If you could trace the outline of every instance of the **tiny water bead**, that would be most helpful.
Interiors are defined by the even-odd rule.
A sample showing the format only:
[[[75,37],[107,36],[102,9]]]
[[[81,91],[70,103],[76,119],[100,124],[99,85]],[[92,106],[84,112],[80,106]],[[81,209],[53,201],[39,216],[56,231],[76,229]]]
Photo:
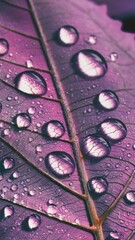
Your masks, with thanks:
[[[117,119],[113,118],[109,118],[107,119],[106,119],[101,123],[97,126],[97,131],[102,135],[108,140],[111,142],[116,143],[122,140],[126,137],[127,133],[127,130],[125,124],[121,121]]]
[[[15,83],[16,88],[25,93],[34,96],[40,96],[44,95],[47,91],[47,86],[44,78],[38,73],[34,71],[25,71],[23,72],[22,72],[16,76],[14,81]]]
[[[5,219],[10,217],[14,214],[14,210],[13,206],[9,205],[5,206],[0,212],[0,217],[4,218]]]
[[[5,157],[2,161],[0,168],[0,170],[5,171],[7,171],[13,168],[15,164],[15,160],[14,159],[9,157]]]
[[[45,159],[45,163],[47,167],[50,171],[51,172],[56,176],[62,178],[64,178],[70,175],[74,172],[75,168],[75,164],[74,160],[70,155],[65,152],[60,151],[56,151],[48,154]]]
[[[125,196],[124,197],[125,202],[130,205],[135,204],[135,191],[131,190],[132,191],[127,192]]]
[[[108,187],[108,183],[106,179],[102,177],[98,176],[99,177],[95,177],[89,180],[88,183],[88,188],[90,192],[91,193],[95,195],[99,195],[98,196],[103,194],[106,193]]]
[[[95,107],[102,110],[107,111],[111,111],[117,108],[119,104],[119,100],[117,96],[113,91],[109,90],[104,90],[102,91],[95,97],[94,102]]]
[[[64,135],[65,131],[65,129],[62,123],[56,120],[51,120],[53,121],[50,121],[44,124],[42,128],[42,134],[50,138],[57,138],[55,139],[62,137]]]
[[[111,150],[109,143],[102,137],[98,136],[95,134],[91,135],[90,135],[85,138],[83,142],[82,149],[83,147],[83,152],[86,157],[91,160],[97,160],[97,161],[102,159],[106,157],[110,152],[110,148]]]
[[[4,56],[6,53],[7,55],[7,53],[9,49],[9,45],[7,41],[8,40],[6,40],[2,38],[0,38],[0,56]]]
[[[110,232],[109,236],[104,240],[120,240],[120,234],[116,231],[112,231],[114,232]]]
[[[28,114],[24,113],[19,113],[21,114],[17,114],[13,119],[13,121],[16,126],[21,129],[25,129],[29,127],[31,123],[31,118]]]
[[[95,79],[104,76],[107,71],[107,65],[106,61],[102,55],[98,52],[94,50],[86,49],[79,51],[78,53],[73,56],[72,60],[72,64],[76,72],[83,77],[90,79]]]
[[[68,25],[64,25],[66,26],[62,26],[57,32],[57,36],[56,36],[58,41],[61,45],[68,46],[74,45],[78,40],[79,38],[79,34],[77,30],[72,26]]]
[[[88,38],[87,42],[93,45],[95,45],[97,42],[97,37],[94,35],[90,35]]]
[[[118,54],[116,52],[112,52],[109,56],[112,62],[116,62],[116,61],[118,58]]]
[[[40,216],[36,214],[32,214],[32,215],[26,218],[23,222],[23,229],[27,231],[32,231],[37,229],[40,225],[41,224],[41,220]]]

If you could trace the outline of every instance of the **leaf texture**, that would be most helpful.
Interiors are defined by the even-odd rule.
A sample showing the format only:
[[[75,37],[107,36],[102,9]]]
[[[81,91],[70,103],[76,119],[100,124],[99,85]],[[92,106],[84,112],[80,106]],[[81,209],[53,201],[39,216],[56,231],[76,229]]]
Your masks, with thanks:
[[[34,0],[24,1],[9,1],[5,0],[0,2],[0,27],[1,39],[7,40],[9,45],[8,52],[0,57],[0,88],[1,92],[0,99],[1,104],[0,137],[0,239],[10,240],[27,239],[59,239],[63,240],[86,239],[108,240],[115,239],[129,240],[134,238],[135,220],[134,222],[135,194],[134,183],[135,179],[134,148],[134,77],[134,42],[133,35],[121,32],[119,22],[110,20],[106,14],[105,6],[100,7],[89,1],[66,1],[62,0],[56,1],[38,1]],[[104,71],[101,77],[87,77],[87,67],[79,59],[80,69],[76,63],[79,51],[86,49],[92,58],[88,63],[88,67],[93,59],[93,55],[105,62],[96,69]],[[58,40],[58,30],[64,26],[73,26],[71,34],[76,34],[76,43],[68,47]],[[100,105],[97,99],[100,93],[105,90],[114,92],[116,106],[111,111]],[[63,127],[58,127],[57,122],[49,132],[55,136],[62,131],[62,136],[54,138],[47,135],[44,125],[53,120],[58,121]],[[102,181],[105,191],[101,194],[93,193],[93,188],[90,184],[93,179]],[[85,142],[92,137],[103,141],[93,146]],[[47,90],[41,95],[41,90],[47,86]],[[96,74],[93,70],[96,66],[92,66],[92,74]],[[112,128],[113,123],[120,128]],[[28,82],[30,76],[33,82]],[[102,150],[102,143],[106,144]],[[95,43],[91,42],[90,35]],[[83,61],[88,61],[87,56]],[[107,125],[110,120],[112,125]]]

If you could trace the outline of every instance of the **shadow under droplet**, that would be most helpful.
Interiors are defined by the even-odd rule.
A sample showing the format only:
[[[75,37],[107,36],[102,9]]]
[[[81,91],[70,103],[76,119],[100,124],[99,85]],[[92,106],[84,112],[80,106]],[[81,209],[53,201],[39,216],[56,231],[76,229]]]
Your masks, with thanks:
[[[118,20],[122,22],[122,31],[133,33],[135,33],[135,1],[133,0],[127,0],[129,1],[118,0],[120,1],[116,0],[111,1],[105,0],[88,0],[94,2],[95,4],[100,5],[105,4],[107,7],[108,16],[113,19],[114,19]]]

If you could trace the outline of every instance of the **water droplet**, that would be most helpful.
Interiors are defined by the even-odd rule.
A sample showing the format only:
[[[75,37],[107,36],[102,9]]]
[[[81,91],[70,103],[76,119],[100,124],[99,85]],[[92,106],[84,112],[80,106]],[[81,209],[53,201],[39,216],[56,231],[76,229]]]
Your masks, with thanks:
[[[47,155],[45,159],[45,162],[47,167],[52,173],[58,177],[59,177],[63,178],[68,176],[74,172],[75,168],[75,164],[73,158],[68,154],[66,152],[56,151],[57,152],[52,152]]]
[[[132,145],[133,150],[135,150],[135,144]]]
[[[35,230],[39,227],[41,223],[41,219],[39,215],[35,214],[34,214],[30,216],[25,219],[22,224],[23,225],[23,229],[27,231],[31,231]]]
[[[44,95],[47,91],[47,86],[45,80],[39,73],[32,71],[26,71],[22,72],[15,77],[15,84],[16,88],[25,93],[31,95],[39,96]]]
[[[119,104],[119,100],[117,96],[113,91],[109,90],[104,90],[98,94],[95,98],[94,101],[94,105],[99,109],[107,111],[111,111],[117,108]]]
[[[82,76],[87,78],[90,79],[95,79],[104,76],[107,71],[107,64],[103,56],[99,53],[93,50],[87,49],[79,51],[77,54],[76,54],[73,56],[72,61],[73,66],[76,72]]]
[[[116,62],[116,61],[118,58],[118,54],[116,52],[112,52],[109,56],[112,62]]]
[[[47,211],[48,214],[52,215],[56,215],[57,211],[57,206],[53,205],[49,205],[51,206],[48,206]]]
[[[101,134],[108,140],[114,143],[118,142],[122,140],[126,137],[127,133],[127,131],[126,127],[124,123],[117,119],[111,118],[107,118],[109,119],[106,119],[101,123],[97,126],[97,131]]]
[[[57,35],[58,36],[56,36],[59,43],[65,46],[69,46],[73,45],[77,42],[79,38],[79,34],[78,31],[72,26],[66,25],[64,26],[63,26],[58,30]]]
[[[100,160],[106,157],[110,152],[110,146],[108,142],[103,138],[94,134],[95,135],[90,135],[85,138],[83,142],[83,151],[85,156],[91,160]]]
[[[42,128],[42,134],[50,138],[59,138],[63,136],[65,132],[65,129],[62,123],[56,120],[52,120],[52,121],[45,123]]]
[[[13,120],[15,124],[18,128],[25,129],[29,127],[31,123],[31,119],[29,115],[25,113],[19,113],[21,114],[17,114],[13,119]]]
[[[109,236],[104,240],[120,240],[120,234],[116,231],[112,232],[110,232]]]
[[[13,184],[11,187],[11,191],[16,191],[18,188],[17,184]]]
[[[11,176],[12,179],[18,179],[20,175],[21,174],[17,171],[15,171]]]
[[[37,145],[35,151],[37,154],[42,152],[43,150],[43,149],[42,145],[38,144],[40,145]]]
[[[99,177],[95,177],[89,180],[88,183],[88,188],[90,192],[91,193],[95,195],[101,195],[105,193],[106,193],[108,186],[108,184],[105,178],[98,176]]]
[[[32,68],[33,66],[33,64],[32,59],[31,61],[30,59],[26,61],[26,64],[27,68]]]
[[[7,218],[11,217],[14,213],[14,208],[10,205],[5,206],[2,210],[2,211],[0,215],[2,214],[3,216],[0,217]]]
[[[3,159],[2,162],[2,166],[1,164],[2,171],[7,171],[13,168],[15,164],[15,160],[9,157],[7,157]]]
[[[93,45],[95,45],[97,42],[97,37],[94,35],[90,35],[88,38],[88,42]]]
[[[0,38],[0,56],[4,56],[6,53],[7,55],[7,53],[9,49],[9,45],[7,41],[8,40],[6,40],[2,38]]]
[[[135,204],[135,191],[129,191],[129,193],[128,191],[124,197],[126,203],[129,204]]]
[[[28,110],[28,113],[32,115],[35,113],[36,109],[36,108],[32,106],[32,108],[31,106]]]
[[[4,128],[3,135],[6,136],[10,136],[11,132],[12,131],[8,128],[6,128],[5,130]]]
[[[35,190],[30,190],[28,194],[30,196],[34,196],[36,194]]]

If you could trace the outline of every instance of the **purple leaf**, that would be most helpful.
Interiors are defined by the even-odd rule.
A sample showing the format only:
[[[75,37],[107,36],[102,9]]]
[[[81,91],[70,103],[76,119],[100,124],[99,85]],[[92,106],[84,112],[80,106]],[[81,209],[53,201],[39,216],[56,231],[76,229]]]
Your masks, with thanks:
[[[0,230],[0,238],[5,240],[34,239],[65,240],[84,239],[110,240],[114,239],[127,240],[134,239],[135,225],[134,215],[135,205],[135,166],[134,159],[135,155],[134,128],[134,103],[133,98],[135,94],[134,83],[134,42],[133,35],[120,31],[120,22],[109,19],[106,13],[106,6],[96,5],[97,1],[67,1],[63,0],[55,1],[38,1],[34,0],[12,1],[5,0],[0,2],[0,88],[1,92],[0,101]],[[105,3],[110,8],[106,1],[101,1]]]

